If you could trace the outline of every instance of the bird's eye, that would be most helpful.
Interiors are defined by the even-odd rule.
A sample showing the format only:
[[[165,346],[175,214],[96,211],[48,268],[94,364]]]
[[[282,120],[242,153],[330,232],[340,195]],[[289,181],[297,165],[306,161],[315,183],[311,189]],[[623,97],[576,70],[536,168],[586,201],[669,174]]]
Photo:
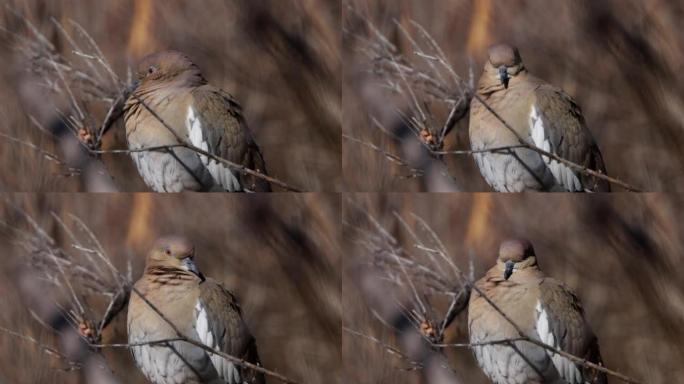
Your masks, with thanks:
[[[171,255],[171,251],[170,249],[166,249],[165,251],[166,255],[170,255],[169,256]]]
[[[150,74],[151,74],[157,71],[157,68],[154,66],[150,66],[149,68],[148,66],[147,73]]]

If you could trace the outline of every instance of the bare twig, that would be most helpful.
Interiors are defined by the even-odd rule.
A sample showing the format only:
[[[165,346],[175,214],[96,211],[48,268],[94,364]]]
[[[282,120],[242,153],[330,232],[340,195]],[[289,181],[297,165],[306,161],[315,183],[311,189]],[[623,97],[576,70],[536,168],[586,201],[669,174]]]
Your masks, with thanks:
[[[349,334],[369,340],[381,346],[389,353],[405,361],[411,365],[411,369],[419,369],[423,368],[423,364],[419,362],[412,361],[409,357],[396,347],[391,346],[384,342],[372,336],[364,334],[355,330],[343,326],[342,329]]]
[[[362,20],[369,30],[370,37],[358,35],[352,36],[361,41],[361,52],[368,57],[373,66],[373,74],[377,76],[385,87],[404,97],[407,104],[411,106],[412,114],[405,116],[397,110],[422,144],[431,151],[436,151],[443,147],[444,138],[458,120],[465,116],[473,89],[458,76],[442,51],[427,31],[414,21],[410,24],[419,31],[417,39],[395,19],[393,24],[410,44],[414,57],[403,57],[398,50],[373,22],[350,6],[351,13]],[[444,106],[451,112],[443,124],[433,124],[436,120],[430,111],[428,99]]]
[[[4,327],[0,326],[0,331],[11,336],[26,342],[36,345],[42,351],[46,354],[57,358],[67,364],[69,368],[65,370],[74,370],[82,368],[81,364],[73,361],[56,349],[46,345],[40,342],[34,338],[20,333]]]
[[[412,167],[405,161],[398,156],[388,152],[384,150],[376,145],[350,136],[346,134],[342,134],[343,138],[348,140],[365,146],[374,150],[378,152],[384,156],[389,160],[394,163],[400,166],[407,168],[410,172],[407,178],[420,177],[425,173],[422,170]]]
[[[446,325],[466,306],[471,284],[466,280],[458,267],[450,260],[437,236],[420,220],[420,229],[428,235],[425,239],[395,213],[396,217],[414,243],[414,248],[422,252],[430,263],[424,264],[407,250],[397,246],[398,240],[375,219],[371,214],[356,204],[357,209],[364,214],[374,230],[370,233],[360,228],[355,229],[360,232],[358,243],[366,249],[370,264],[379,272],[381,278],[391,283],[396,288],[393,292],[393,300],[412,321],[417,331],[433,343],[441,342]],[[447,297],[450,302],[450,307],[442,316],[434,315],[440,312],[431,307],[428,309],[421,297],[425,293]],[[412,297],[413,307],[407,308],[400,302]],[[432,248],[430,244],[435,244],[438,248]]]
[[[56,155],[43,149],[32,143],[24,140],[19,139],[1,132],[0,133],[0,137],[5,139],[19,144],[37,152],[41,154],[45,158],[53,162],[59,166],[65,167],[68,171],[74,174],[78,173],[77,169],[70,167]]]

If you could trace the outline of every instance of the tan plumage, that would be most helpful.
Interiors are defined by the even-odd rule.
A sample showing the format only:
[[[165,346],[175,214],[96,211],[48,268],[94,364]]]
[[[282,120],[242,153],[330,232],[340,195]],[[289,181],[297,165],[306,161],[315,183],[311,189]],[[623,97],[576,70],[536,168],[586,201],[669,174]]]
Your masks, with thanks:
[[[159,240],[147,256],[145,271],[141,279],[136,282],[135,288],[185,335],[204,344],[255,364],[260,364],[255,341],[243,320],[240,308],[234,296],[219,283],[211,279],[205,279],[194,265],[194,248],[188,240],[181,237],[167,237]],[[181,341],[171,343],[172,348],[161,345],[145,345],[131,348],[136,363],[146,377],[155,384],[187,383],[264,383],[263,375],[236,365],[219,356],[209,354],[200,348]],[[127,325],[129,344],[176,338],[176,334],[172,327],[134,291],[129,302]]]
[[[562,90],[547,83],[529,74],[522,61],[517,49],[506,44],[499,44],[490,47],[488,60],[485,64],[483,73],[478,83],[477,93],[526,143],[534,145],[570,161],[605,174],[605,168],[600,151],[586,125],[580,109],[574,100]],[[474,157],[482,175],[494,190],[502,192],[518,192],[530,190],[551,191],[610,191],[609,183],[594,177],[588,176],[557,161],[542,157],[532,150],[519,148],[514,150],[515,156],[502,153],[477,153]],[[479,150],[518,145],[518,138],[476,98],[472,98],[469,130],[472,150]]]
[[[528,241],[511,240],[501,243],[497,265],[489,270],[484,277],[476,282],[476,286],[529,337],[594,363],[601,363],[598,342],[584,318],[581,304],[574,292],[556,280],[545,276],[539,268],[532,245]],[[563,384],[606,383],[606,375],[578,365],[569,360],[528,342],[518,341],[514,343],[519,353],[510,346],[503,344],[473,347],[478,364],[493,383],[501,384],[546,383]],[[515,328],[474,289],[469,304],[468,322],[471,343],[480,343],[520,337]]]
[[[139,85],[127,101],[125,107],[125,123],[129,149],[133,150],[181,143],[190,144],[222,158],[265,174],[266,170],[263,158],[244,120],[240,106],[230,94],[207,84],[199,69],[187,56],[175,51],[166,51],[146,56],[138,66]],[[266,181],[236,170],[231,170],[229,166],[185,148],[174,148],[172,154],[158,151],[131,152],[139,172],[149,187],[157,192],[204,191],[270,191],[270,185]],[[155,112],[173,131],[168,130],[147,108]]]

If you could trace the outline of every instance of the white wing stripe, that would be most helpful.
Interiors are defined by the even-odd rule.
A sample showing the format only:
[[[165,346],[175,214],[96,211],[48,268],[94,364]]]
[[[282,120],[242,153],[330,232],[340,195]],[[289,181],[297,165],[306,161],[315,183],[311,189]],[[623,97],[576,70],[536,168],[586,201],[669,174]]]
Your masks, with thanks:
[[[208,313],[198,298],[195,308],[195,318],[196,316],[195,329],[201,342],[206,345],[214,349],[220,350],[220,346],[212,333],[209,323]],[[212,364],[220,376],[226,383],[233,384],[241,383],[240,374],[235,364],[224,358],[216,354],[208,353]]]
[[[221,163],[207,157],[203,155],[199,155],[202,162],[206,167],[216,183],[231,192],[243,190],[242,189],[238,180],[230,169]],[[206,140],[203,136],[201,124],[199,117],[195,115],[194,109],[190,105],[186,119],[186,127],[188,131],[188,137],[192,145],[208,152],[209,148]]]
[[[554,366],[559,374],[567,383],[574,384],[579,384],[583,381],[581,373],[575,364],[570,360],[562,356],[548,350],[545,350],[547,354],[551,359]],[[540,301],[538,301],[535,308],[536,312],[536,327],[538,336],[542,342],[557,349],[561,349],[560,345],[556,342],[556,339],[550,326],[548,314],[542,306]]]
[[[581,182],[573,170],[567,166],[555,160],[551,159],[546,156],[542,156],[543,161],[546,163],[557,182],[569,191],[581,191],[582,187]],[[550,142],[546,136],[542,117],[538,112],[536,106],[532,105],[529,122],[531,129],[531,136],[535,146],[548,152],[553,153]]]

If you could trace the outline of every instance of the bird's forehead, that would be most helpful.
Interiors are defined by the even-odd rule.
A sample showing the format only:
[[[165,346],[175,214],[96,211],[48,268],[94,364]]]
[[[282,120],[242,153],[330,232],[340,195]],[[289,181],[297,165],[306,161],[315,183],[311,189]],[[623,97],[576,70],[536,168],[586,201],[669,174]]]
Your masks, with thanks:
[[[533,255],[532,247],[531,243],[527,240],[521,239],[512,239],[504,241],[500,246],[499,251],[499,261],[511,261],[518,262],[523,260],[529,256]]]
[[[166,236],[159,239],[156,244],[156,248],[164,249],[170,251],[174,254],[188,254],[193,252],[194,246],[191,241],[187,238],[183,236],[177,235],[169,235],[171,236]]]
[[[141,59],[138,65],[139,71],[144,71],[151,66],[155,66],[164,68],[169,67],[191,67],[193,64],[191,60],[185,55],[176,51],[163,51],[150,54]]]
[[[491,46],[488,51],[489,60],[492,65],[496,67],[503,65],[508,66],[512,66],[520,63],[521,59],[519,54],[518,49],[508,44],[503,43]]]

